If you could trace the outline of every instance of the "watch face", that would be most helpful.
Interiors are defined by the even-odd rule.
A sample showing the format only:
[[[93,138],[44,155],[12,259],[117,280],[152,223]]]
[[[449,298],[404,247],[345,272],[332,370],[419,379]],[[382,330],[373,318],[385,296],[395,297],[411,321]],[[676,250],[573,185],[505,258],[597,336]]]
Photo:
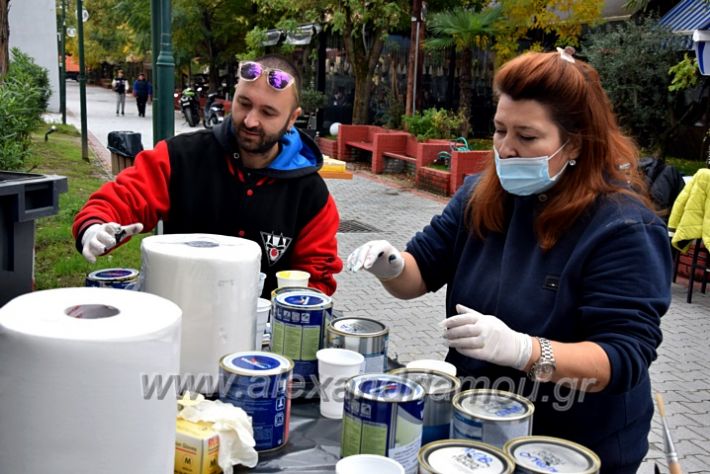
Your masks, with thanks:
[[[555,365],[547,363],[540,363],[535,369],[535,376],[536,380],[546,382],[552,379],[553,374],[555,370]]]

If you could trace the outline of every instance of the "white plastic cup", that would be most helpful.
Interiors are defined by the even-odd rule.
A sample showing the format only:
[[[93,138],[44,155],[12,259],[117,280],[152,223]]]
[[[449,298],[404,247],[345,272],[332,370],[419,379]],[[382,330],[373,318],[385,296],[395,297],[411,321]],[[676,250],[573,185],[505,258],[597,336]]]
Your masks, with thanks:
[[[258,298],[257,302],[256,315],[255,340],[255,350],[261,350],[262,346],[263,338],[271,308],[271,301],[264,298]]]
[[[415,369],[420,369],[435,370],[446,373],[456,378],[457,372],[456,367],[452,364],[445,361],[430,359],[421,359],[412,361],[406,364],[406,368]]]
[[[307,287],[309,281],[310,275],[308,272],[299,270],[284,270],[276,273],[278,288],[287,287]]]
[[[318,370],[320,389],[320,412],[323,417],[334,419],[343,419],[343,405],[345,386],[346,381],[350,378],[361,373],[364,366],[364,356],[357,352],[346,349],[334,348],[320,349],[316,354],[318,361]]]
[[[360,474],[364,473],[381,474],[405,474],[404,467],[399,463],[393,459],[381,455],[365,454],[358,454],[345,457],[337,462],[335,468],[336,474]]]

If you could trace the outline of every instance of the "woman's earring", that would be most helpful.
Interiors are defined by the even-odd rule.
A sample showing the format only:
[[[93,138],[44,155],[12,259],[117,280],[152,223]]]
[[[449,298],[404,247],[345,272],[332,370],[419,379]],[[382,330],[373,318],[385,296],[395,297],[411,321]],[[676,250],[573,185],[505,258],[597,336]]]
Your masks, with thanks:
[[[568,161],[569,166],[575,166],[576,164],[576,160],[573,159]]]

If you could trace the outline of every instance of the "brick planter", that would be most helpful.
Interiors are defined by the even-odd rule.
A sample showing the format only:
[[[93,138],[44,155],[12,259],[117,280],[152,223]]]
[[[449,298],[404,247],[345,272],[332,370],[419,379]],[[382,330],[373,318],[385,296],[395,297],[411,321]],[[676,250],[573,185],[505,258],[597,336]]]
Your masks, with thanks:
[[[336,139],[331,139],[322,137],[318,137],[317,144],[323,154],[329,156],[334,159],[338,159],[338,144]]]
[[[451,172],[428,167],[419,167],[417,171],[416,179],[417,187],[424,190],[445,196],[449,195],[451,176]]]
[[[452,152],[451,162],[450,166],[451,174],[450,188],[449,192],[453,195],[463,183],[464,179],[468,175],[479,173],[484,169],[490,160],[492,160],[493,154],[491,150],[476,150],[472,151],[456,151]]]

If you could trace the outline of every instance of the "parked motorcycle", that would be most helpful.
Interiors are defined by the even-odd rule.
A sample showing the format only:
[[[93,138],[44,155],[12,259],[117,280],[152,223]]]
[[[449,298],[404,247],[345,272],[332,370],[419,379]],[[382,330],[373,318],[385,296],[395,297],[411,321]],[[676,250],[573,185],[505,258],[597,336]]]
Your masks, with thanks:
[[[203,123],[204,127],[210,129],[214,126],[224,121],[224,106],[222,102],[217,102],[219,94],[216,92],[208,94],[203,116]]]
[[[196,126],[200,122],[199,111],[199,102],[194,89],[188,87],[183,90],[179,100],[182,112],[189,126],[192,127]]]

